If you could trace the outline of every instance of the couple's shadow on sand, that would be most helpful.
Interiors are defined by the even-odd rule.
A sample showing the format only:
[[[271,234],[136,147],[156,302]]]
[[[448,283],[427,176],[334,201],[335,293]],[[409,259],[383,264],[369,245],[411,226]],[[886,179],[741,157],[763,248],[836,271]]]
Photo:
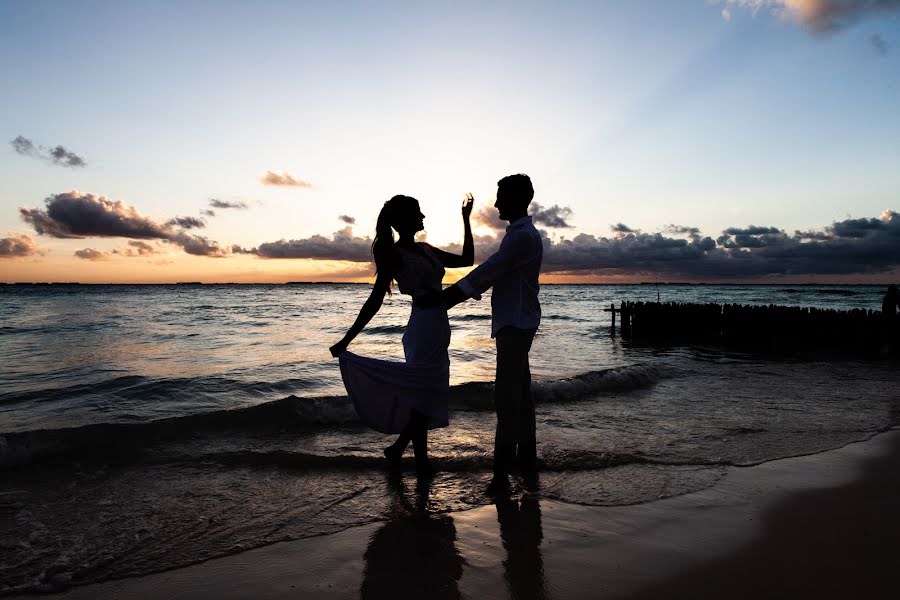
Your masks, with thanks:
[[[361,592],[362,599],[445,598],[463,598],[458,585],[463,573],[464,561],[456,545],[457,535],[453,519],[450,515],[431,512],[429,505],[432,480],[418,480],[412,490],[398,474],[390,474],[387,485],[392,500],[387,522],[377,530],[371,539],[364,555],[365,564]],[[503,562],[505,583],[509,598],[549,599],[540,546],[542,541],[541,513],[538,498],[526,496],[520,500],[499,497],[495,503],[501,539],[507,558]]]

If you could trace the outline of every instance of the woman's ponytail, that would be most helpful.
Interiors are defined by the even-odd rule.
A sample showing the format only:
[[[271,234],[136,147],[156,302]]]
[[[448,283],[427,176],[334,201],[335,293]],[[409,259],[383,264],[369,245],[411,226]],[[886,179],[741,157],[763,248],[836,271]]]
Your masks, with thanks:
[[[376,269],[376,275],[380,274],[387,275],[393,280],[394,270],[393,247],[395,242],[392,229],[392,225],[395,215],[395,197],[385,203],[379,214],[376,224],[376,231],[371,250]]]

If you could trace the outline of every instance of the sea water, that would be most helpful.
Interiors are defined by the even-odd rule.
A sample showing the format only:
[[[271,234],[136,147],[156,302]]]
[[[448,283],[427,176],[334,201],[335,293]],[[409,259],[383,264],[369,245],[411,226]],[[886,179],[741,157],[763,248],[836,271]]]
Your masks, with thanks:
[[[88,582],[166,569],[278,541],[321,534],[389,517],[394,508],[380,450],[393,440],[359,424],[328,348],[345,334],[371,289],[368,285],[306,284],[300,285],[60,286],[0,286],[0,464],[5,476],[0,485],[0,517],[4,534],[0,547],[0,590],[34,590],[55,582]],[[536,396],[542,497],[593,505],[635,504],[686,493],[714,484],[728,468],[829,449],[873,435],[897,422],[899,377],[893,360],[774,355],[695,346],[639,347],[612,334],[609,305],[625,301],[702,302],[880,309],[882,286],[762,286],[643,285],[547,286],[540,291],[544,317],[530,357]],[[429,434],[430,453],[439,472],[429,488],[430,511],[455,511],[488,502],[482,491],[489,477],[495,420],[490,396],[495,350],[491,338],[488,294],[482,301],[462,304],[451,311],[451,424]],[[402,360],[401,338],[410,307],[408,298],[395,293],[350,347],[357,354]]]

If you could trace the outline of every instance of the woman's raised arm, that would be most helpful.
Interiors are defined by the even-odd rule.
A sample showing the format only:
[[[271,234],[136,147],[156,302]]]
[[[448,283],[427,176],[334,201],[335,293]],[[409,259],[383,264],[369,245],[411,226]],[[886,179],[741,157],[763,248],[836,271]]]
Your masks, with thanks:
[[[470,221],[470,217],[474,203],[474,197],[469,192],[463,202],[462,209],[462,214],[464,229],[464,236],[462,253],[458,255],[432,247],[432,251],[445,267],[452,268],[466,267],[474,265],[474,244]]]

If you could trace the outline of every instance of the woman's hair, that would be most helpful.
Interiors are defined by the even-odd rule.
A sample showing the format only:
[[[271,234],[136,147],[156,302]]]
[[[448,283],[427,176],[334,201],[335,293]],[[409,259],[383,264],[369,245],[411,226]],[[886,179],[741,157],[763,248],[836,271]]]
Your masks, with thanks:
[[[414,198],[402,195],[396,195],[385,203],[379,214],[376,225],[376,232],[371,249],[376,268],[376,274],[388,274],[393,281],[395,266],[396,268],[393,252],[394,242],[393,230],[407,212],[418,208],[418,201]]]

